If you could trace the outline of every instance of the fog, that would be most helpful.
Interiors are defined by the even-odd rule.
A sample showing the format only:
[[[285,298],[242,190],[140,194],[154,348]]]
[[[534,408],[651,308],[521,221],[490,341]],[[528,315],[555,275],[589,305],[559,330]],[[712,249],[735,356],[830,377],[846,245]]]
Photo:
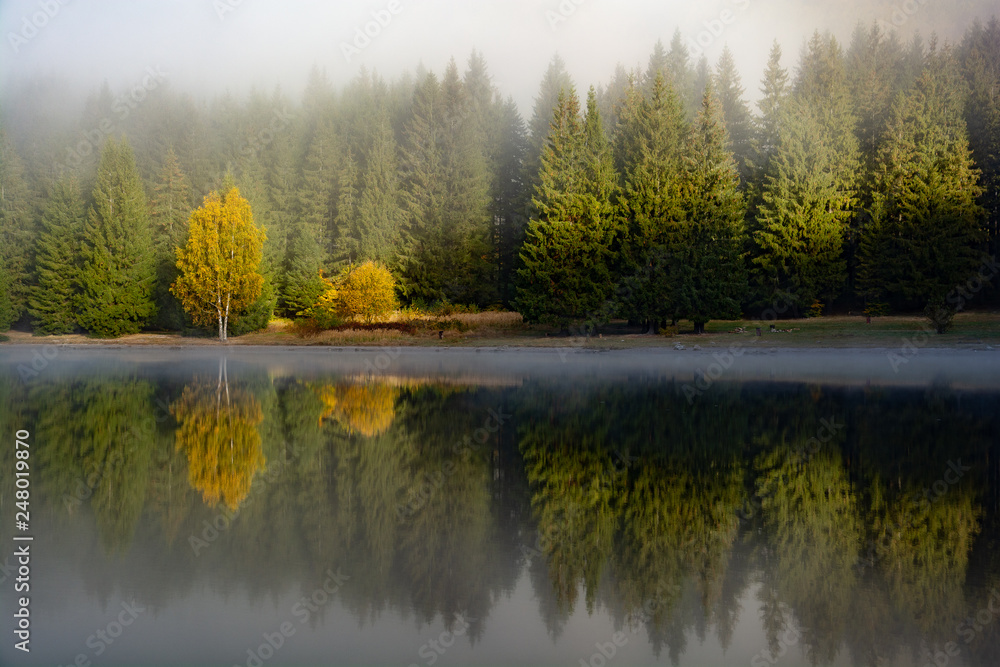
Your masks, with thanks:
[[[896,29],[905,41],[917,30],[927,37],[934,31],[942,40],[957,40],[975,17],[986,19],[996,10],[991,0],[965,0],[935,3],[928,0],[883,0],[848,2],[733,0],[645,2],[598,0],[506,0],[502,2],[449,2],[442,0],[375,0],[356,2],[233,0],[4,0],[0,5],[0,26],[3,37],[0,84],[6,96],[15,84],[40,77],[66,79],[88,92],[105,80],[117,91],[140,82],[150,66],[164,73],[173,88],[205,95],[277,86],[294,96],[302,89],[311,66],[323,68],[334,84],[345,84],[365,66],[391,80],[421,64],[439,73],[452,56],[462,64],[474,48],[483,53],[499,90],[515,99],[524,114],[528,114],[545,68],[554,54],[561,54],[579,89],[608,82],[618,62],[629,68],[644,66],[657,38],[667,43],[678,29],[696,60],[702,51],[713,65],[727,43],[739,62],[748,98],[753,100],[770,45],[775,38],[783,46],[786,66],[793,67],[804,39],[815,30],[831,30],[845,45],[858,21]]]

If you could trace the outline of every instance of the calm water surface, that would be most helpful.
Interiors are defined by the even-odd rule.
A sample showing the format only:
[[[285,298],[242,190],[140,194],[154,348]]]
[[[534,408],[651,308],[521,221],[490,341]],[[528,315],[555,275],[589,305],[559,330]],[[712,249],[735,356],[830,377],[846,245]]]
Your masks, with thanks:
[[[1000,427],[998,357],[985,352],[953,358],[928,351],[895,374],[883,354],[745,355],[712,371],[710,354],[538,352],[461,353],[380,351],[51,350],[7,348],[0,357],[2,608],[0,665],[317,665],[321,664],[798,665],[1000,665]],[[14,649],[15,578],[15,431],[31,432],[30,654]]]

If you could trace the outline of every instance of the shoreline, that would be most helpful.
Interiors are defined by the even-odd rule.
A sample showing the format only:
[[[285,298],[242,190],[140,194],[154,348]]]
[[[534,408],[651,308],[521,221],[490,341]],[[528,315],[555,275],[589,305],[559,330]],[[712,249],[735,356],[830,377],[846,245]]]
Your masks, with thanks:
[[[695,400],[709,400],[713,386],[750,383],[797,384],[862,388],[885,387],[1000,392],[1000,347],[985,349],[924,346],[905,355],[891,348],[713,347],[675,349],[667,346],[614,349],[587,347],[491,346],[363,346],[202,345],[198,346],[142,345],[18,345],[9,343],[0,346],[0,368],[27,384],[93,371],[95,364],[110,371],[165,374],[181,378],[218,373],[222,363],[264,372],[273,379],[325,380],[333,376],[349,382],[390,381],[418,377],[471,385],[520,384],[528,380],[673,383]]]

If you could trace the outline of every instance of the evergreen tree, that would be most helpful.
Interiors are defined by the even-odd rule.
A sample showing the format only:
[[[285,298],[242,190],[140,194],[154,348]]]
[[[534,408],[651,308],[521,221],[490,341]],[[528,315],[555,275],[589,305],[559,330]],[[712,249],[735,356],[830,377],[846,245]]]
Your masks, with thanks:
[[[183,244],[186,234],[187,220],[192,208],[190,196],[191,191],[188,179],[182,171],[176,154],[171,147],[165,156],[159,179],[153,188],[153,196],[150,203],[153,240],[156,256],[156,287],[154,297],[157,308],[156,325],[170,329],[182,329],[185,323],[183,308],[177,300],[169,291],[169,287],[177,279],[176,249]]]
[[[332,238],[333,251],[332,255],[334,267],[359,261],[360,236],[357,231],[359,175],[357,161],[349,148],[344,155],[336,171],[334,192],[336,205]]]
[[[77,324],[75,310],[79,242],[82,234],[85,216],[83,202],[75,179],[63,178],[52,187],[45,210],[41,218],[41,230],[36,243],[36,266],[37,282],[32,291],[30,307],[34,328],[41,333],[58,334],[73,333]]]
[[[853,203],[852,174],[845,170],[841,155],[833,149],[820,120],[811,106],[796,97],[787,103],[777,151],[773,157],[766,175],[753,231],[753,271],[758,298],[766,302],[789,302],[794,314],[800,315],[818,299],[831,300],[840,292],[846,267],[842,252],[845,234]]]
[[[1000,88],[1000,19],[994,17],[985,26],[977,21],[967,33],[962,45],[964,55],[964,71],[969,90],[965,107],[965,117],[968,129],[970,145],[975,163],[982,172],[980,181],[983,187],[980,203],[985,213],[985,225],[987,236],[987,254],[993,257],[1000,257],[1000,97],[997,93]],[[1000,282],[994,282],[993,289],[1000,287]]]
[[[745,184],[749,176],[748,160],[752,159],[753,143],[754,121],[744,97],[744,91],[732,52],[726,45],[721,55],[715,72],[715,89],[717,90],[729,143],[727,147],[733,154],[742,184]],[[700,113],[704,112],[704,107]]]
[[[503,304],[509,306],[515,298],[515,287],[514,283],[519,262],[519,250],[523,242],[528,214],[529,198],[523,170],[528,150],[527,128],[512,97],[502,101],[498,100],[493,110],[492,123],[497,131],[492,150],[492,168],[491,209],[494,226],[495,257],[497,264],[498,295]]]
[[[761,180],[766,170],[770,159],[776,151],[778,145],[784,104],[790,91],[787,70],[781,67],[782,50],[776,40],[772,45],[760,89],[761,95],[758,105],[760,113],[756,128],[754,172]]]
[[[396,149],[387,111],[383,110],[375,127],[366,158],[366,167],[362,177],[363,188],[358,205],[356,226],[354,232],[357,236],[359,259],[380,261],[387,264],[394,264],[403,238],[404,213],[401,207],[397,168]]]
[[[622,196],[628,228],[618,265],[621,278],[620,307],[623,315],[633,320],[652,324],[678,318],[678,306],[674,300],[674,287],[678,266],[671,254],[682,245],[684,173],[683,157],[687,133],[682,103],[662,72],[657,75],[648,98],[637,102],[632,94],[622,112],[617,142],[619,159],[626,178]]]
[[[153,297],[156,276],[154,252],[146,197],[128,140],[124,139],[119,143],[109,136],[102,151],[82,249],[83,265],[79,275],[80,297],[77,321],[89,332],[102,337],[114,337],[138,332],[155,314],[156,309]]]
[[[31,196],[23,175],[23,164],[5,130],[0,127],[0,264],[2,264],[4,277],[0,286],[3,290],[2,305],[0,309],[0,330],[6,330],[20,318],[26,307],[31,280],[30,269],[32,264],[33,222]]]
[[[542,157],[545,150],[551,129],[550,125],[562,92],[574,86],[561,57],[557,53],[551,61],[540,85],[539,92],[534,101],[532,116],[528,126],[529,147],[525,163],[525,176],[524,180],[530,193],[537,189]]]
[[[963,115],[964,93],[956,62],[949,51],[932,51],[925,70],[912,89],[896,101],[878,161],[878,182],[873,203],[872,222],[862,235],[859,286],[869,300],[880,303],[892,298],[894,305],[907,307],[922,306],[954,313],[956,303],[945,301],[950,291],[976,275],[976,266],[981,258],[979,244],[983,239],[981,224],[983,211],[976,201],[982,190],[971,154]],[[936,323],[942,332],[950,323],[950,316]]]
[[[695,333],[703,333],[705,323],[710,319],[730,319],[738,317],[746,283],[742,256],[744,204],[739,188],[739,175],[728,144],[722,108],[709,83],[705,90],[703,105],[696,120],[686,152],[685,186],[685,218],[682,241],[672,254],[679,269],[674,287],[677,314],[694,322]]]
[[[779,131],[777,151],[772,157],[764,177],[752,233],[752,259],[757,297],[765,302],[789,298],[793,314],[800,315],[822,300],[829,306],[843,291],[846,275],[845,243],[850,241],[848,233],[856,198],[858,159],[857,138],[842,54],[838,42],[830,35],[820,35],[817,31],[810,40],[803,55],[792,98],[786,105]]]
[[[339,156],[337,135],[328,119],[317,120],[304,160],[301,183],[296,194],[298,216],[291,226],[283,269],[282,307],[288,316],[295,316],[313,305],[326,288],[321,272],[326,263],[327,249],[331,247],[333,227],[333,196],[334,180]]]
[[[610,289],[609,255],[615,227],[613,197],[614,185],[608,178],[613,172],[610,151],[603,134],[593,88],[588,98],[586,119],[581,122],[578,97],[571,89],[561,95],[552,123],[549,143],[543,155],[539,183],[533,203],[538,215],[530,221],[521,255],[523,266],[519,271],[518,309],[528,321],[551,321],[565,325],[572,319],[585,319],[591,325],[607,318],[607,306]]]

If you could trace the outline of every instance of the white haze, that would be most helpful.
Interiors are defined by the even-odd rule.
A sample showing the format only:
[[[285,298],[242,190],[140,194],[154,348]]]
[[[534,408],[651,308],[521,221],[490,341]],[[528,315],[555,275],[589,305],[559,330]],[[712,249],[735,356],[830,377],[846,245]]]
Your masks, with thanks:
[[[88,91],[106,79],[116,91],[140,83],[148,67],[160,68],[173,88],[209,96],[226,90],[239,93],[253,86],[269,90],[278,85],[295,96],[302,89],[311,66],[319,65],[337,86],[351,80],[363,65],[391,79],[422,64],[439,73],[453,56],[462,69],[473,48],[483,52],[495,82],[505,95],[512,95],[527,115],[549,59],[559,52],[579,89],[608,82],[618,62],[629,68],[644,67],[657,38],[668,45],[676,28],[693,48],[700,41],[712,65],[727,43],[739,62],[748,98],[754,100],[770,46],[776,38],[784,49],[784,66],[793,68],[804,40],[816,29],[832,31],[846,47],[856,23],[896,25],[901,38],[907,42],[917,29],[926,37],[935,31],[942,40],[956,41],[976,16],[986,21],[996,8],[990,0],[943,2],[923,0],[823,1],[709,0],[705,2],[594,0],[503,1],[383,0],[348,2],[309,0],[1,0],[0,5],[0,91],[10,91],[12,83],[54,75]],[[385,25],[364,49],[347,59],[342,47],[355,39],[357,29],[374,20],[379,11]]]

